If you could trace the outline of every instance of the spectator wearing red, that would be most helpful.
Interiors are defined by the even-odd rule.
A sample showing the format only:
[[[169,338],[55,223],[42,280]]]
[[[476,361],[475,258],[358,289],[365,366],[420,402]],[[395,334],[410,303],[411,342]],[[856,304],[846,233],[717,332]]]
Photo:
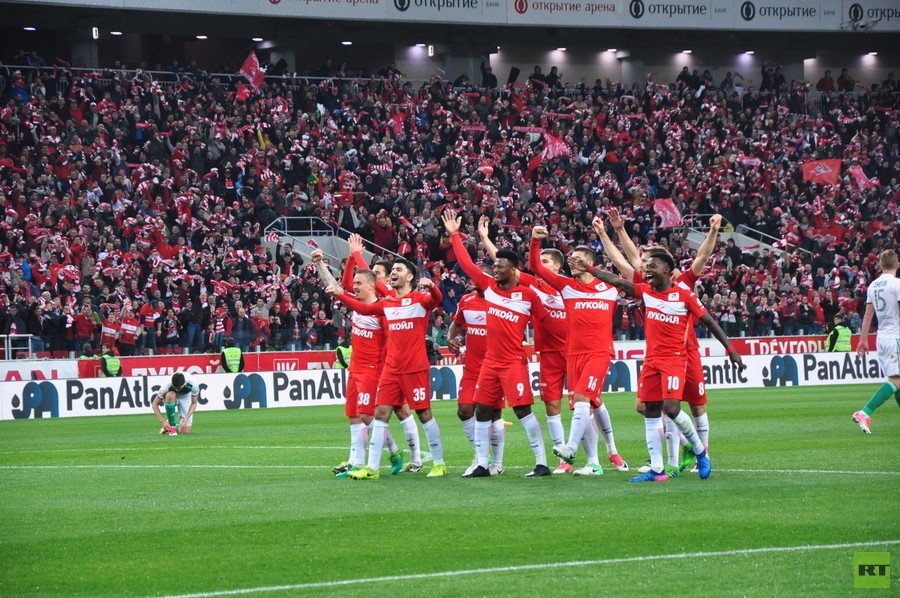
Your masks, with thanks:
[[[101,328],[100,345],[107,345],[113,348],[117,347],[117,342],[121,333],[121,325],[117,313],[114,311],[110,311],[107,317],[103,322]]]
[[[142,305],[138,313],[141,326],[143,331],[138,340],[138,349],[141,354],[147,351],[157,352],[158,348],[158,340],[161,335],[161,327],[163,315],[165,311],[165,302],[152,300],[147,302]]]
[[[123,316],[120,325],[120,333],[118,345],[121,356],[132,356],[136,354],[136,348],[138,337],[143,333],[143,328],[140,321],[135,315],[130,306],[123,309]]]
[[[834,92],[836,89],[835,81],[832,77],[830,70],[826,70],[823,77],[819,79],[816,85],[817,91],[824,92]]]
[[[76,347],[82,347],[86,344],[93,346],[96,329],[95,323],[92,317],[92,308],[88,305],[84,305],[79,313],[73,317],[72,328],[74,328],[74,339]],[[72,308],[67,307],[70,313]]]

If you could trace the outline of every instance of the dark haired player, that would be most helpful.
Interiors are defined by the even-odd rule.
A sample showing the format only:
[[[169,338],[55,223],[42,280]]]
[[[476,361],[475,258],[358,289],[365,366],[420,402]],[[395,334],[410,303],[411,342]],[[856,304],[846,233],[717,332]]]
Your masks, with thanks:
[[[418,271],[410,261],[398,257],[393,263],[389,282],[396,293],[395,297],[386,297],[374,303],[363,303],[343,292],[340,286],[334,283],[328,286],[327,292],[361,315],[383,316],[387,322],[388,335],[384,367],[376,393],[375,419],[370,440],[367,466],[347,474],[354,479],[378,479],[380,462],[390,415],[395,408],[406,402],[417,414],[427,436],[434,464],[427,477],[440,477],[446,475],[447,467],[443,459],[443,451],[439,427],[431,412],[429,370],[425,341],[431,310],[441,304],[442,294],[432,281],[422,278],[419,283],[420,292],[412,290]]]
[[[519,284],[517,275],[518,257],[513,251],[499,251],[493,269],[493,277],[487,275],[474,264],[462,243],[459,233],[461,221],[453,210],[446,210],[442,215],[443,223],[450,237],[459,265],[485,296],[487,321],[487,349],[475,389],[476,419],[475,443],[478,465],[467,477],[489,477],[488,458],[492,421],[499,418],[505,398],[526,431],[536,462],[535,468],[526,477],[551,476],[551,471],[547,466],[545,449],[540,424],[530,408],[534,401],[523,343],[525,330],[530,320],[539,321],[547,317],[546,311],[537,295],[530,289]]]
[[[463,356],[463,375],[459,382],[457,401],[457,415],[462,423],[463,431],[473,448],[474,453],[476,420],[475,415],[475,389],[487,349],[487,304],[482,290],[477,288],[473,291],[465,294],[461,297],[449,330],[449,348],[458,355]],[[505,437],[504,422],[499,417],[492,422],[490,435],[492,452],[492,462],[489,468],[491,475],[499,475],[503,473],[503,452]],[[488,276],[493,276],[493,268],[486,264],[479,264],[480,269]],[[479,464],[476,456],[464,475],[470,474]]]
[[[537,324],[534,330],[534,348],[540,356],[540,397],[545,406],[547,428],[553,445],[565,443],[565,435],[561,415],[561,407],[566,371],[566,358],[565,351],[568,328],[565,305],[559,292],[541,279],[530,274],[520,271],[518,275],[520,284],[528,287],[537,294],[547,311],[548,317]],[[565,266],[565,258],[558,249],[547,248],[540,251],[540,260],[544,266],[556,274]],[[478,226],[478,235],[488,254],[492,259],[496,258],[498,250],[489,237],[489,222],[487,216],[481,216]],[[567,461],[560,460],[554,474],[572,473],[573,469]],[[627,470],[627,465],[622,464]]]
[[[647,283],[636,284],[594,267],[591,273],[599,279],[622,290],[628,295],[642,300],[646,310],[645,329],[647,341],[647,357],[640,374],[639,389],[641,401],[645,403],[645,436],[651,460],[651,469],[642,475],[632,478],[632,482],[667,481],[663,465],[662,444],[658,431],[663,410],[688,440],[696,457],[700,479],[707,479],[711,472],[710,460],[689,416],[681,411],[680,402],[684,389],[688,354],[687,331],[692,316],[704,325],[725,347],[730,360],[743,370],[741,356],[731,347],[723,330],[707,312],[693,292],[673,284],[671,279],[675,266],[673,258],[666,253],[655,252],[645,263],[643,276]],[[582,258],[574,254],[570,259],[570,265],[581,270],[592,266]]]
[[[597,255],[589,247],[577,247],[572,254],[580,258],[573,264],[570,259],[571,278],[555,273],[543,266],[540,259],[541,241],[549,237],[548,229],[538,225],[533,229],[529,255],[529,267],[541,278],[560,293],[565,304],[569,328],[566,349],[568,383],[574,411],[567,444],[553,446],[553,453],[571,464],[583,437],[587,434],[589,441],[586,448],[588,465],[576,473],[580,475],[604,475],[597,454],[597,438],[593,431],[592,410],[600,411],[600,430],[604,436],[610,461],[619,469],[627,469],[616,448],[610,418],[601,398],[602,388],[614,353],[612,320],[619,290],[596,278],[591,272]]]
[[[185,375],[179,372],[172,375],[171,382],[168,387],[161,389],[152,396],[151,406],[155,416],[162,425],[160,434],[177,435],[178,433],[187,434],[191,432],[193,421],[193,414],[198,404],[200,389],[198,384],[191,380],[186,379]],[[165,418],[158,407],[162,402],[166,411]],[[176,421],[175,415],[177,410],[180,422]]]

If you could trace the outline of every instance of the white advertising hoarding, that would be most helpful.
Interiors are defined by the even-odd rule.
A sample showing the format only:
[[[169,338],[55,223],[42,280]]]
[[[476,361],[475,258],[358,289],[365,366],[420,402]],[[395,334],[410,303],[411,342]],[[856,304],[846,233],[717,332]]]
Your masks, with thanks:
[[[135,377],[0,382],[0,420],[144,413],[151,413],[151,396],[170,381],[170,376],[139,376]],[[748,368],[741,373],[726,357],[704,357],[702,361],[707,387],[711,389],[734,388],[760,388],[776,386],[811,386],[850,383],[874,383],[882,378],[875,354],[862,358],[854,353],[820,353],[810,354],[745,356],[744,361]],[[347,370],[333,370],[262,372],[235,374],[198,374],[190,377],[200,386],[200,410],[214,410],[343,404]],[[604,385],[604,392],[633,392],[636,388],[643,360],[613,360]],[[430,371],[432,400],[456,400],[463,366],[433,366]],[[532,391],[539,393],[539,364],[533,362],[530,366]]]

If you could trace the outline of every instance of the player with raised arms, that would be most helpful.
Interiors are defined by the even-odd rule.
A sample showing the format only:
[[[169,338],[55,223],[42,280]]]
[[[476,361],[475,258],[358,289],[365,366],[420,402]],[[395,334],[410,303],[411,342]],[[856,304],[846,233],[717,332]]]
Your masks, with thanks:
[[[640,375],[639,388],[640,398],[645,404],[645,436],[651,460],[651,469],[642,475],[632,478],[632,482],[664,481],[668,479],[664,470],[661,440],[658,433],[662,411],[670,418],[689,441],[696,457],[700,479],[707,479],[711,472],[711,463],[690,418],[680,410],[680,400],[683,394],[687,363],[687,329],[692,316],[698,320],[725,346],[729,359],[739,367],[744,368],[740,355],[731,347],[723,330],[707,312],[693,292],[673,284],[671,278],[675,266],[673,257],[657,251],[645,263],[643,275],[646,283],[634,283],[594,267],[592,273],[599,279],[622,290],[628,295],[642,300],[646,310],[645,328],[647,340],[647,355]],[[571,266],[582,269],[592,266],[580,256],[574,255],[569,258]],[[602,220],[595,218],[594,226],[602,226]]]
[[[482,290],[477,288],[461,297],[448,334],[449,339],[448,346],[455,353],[463,358],[463,375],[459,382],[457,402],[457,414],[462,423],[463,430],[474,451],[476,422],[475,413],[475,389],[487,349],[487,304]],[[505,438],[504,423],[499,416],[492,421],[490,433],[491,437],[492,459],[489,469],[491,475],[503,474],[503,451]],[[479,264],[480,269],[488,276],[493,276],[493,268],[486,264]],[[479,465],[476,455],[472,463],[463,475],[468,475]]]
[[[868,336],[873,320],[873,316],[877,316],[878,327],[876,337],[876,347],[878,359],[882,372],[887,378],[861,410],[855,412],[852,417],[864,433],[871,433],[871,414],[893,395],[900,405],[900,305],[900,281],[896,276],[898,268],[898,256],[894,250],[884,250],[879,257],[879,265],[883,273],[870,284],[867,290],[867,298],[857,351],[859,355],[865,356],[868,349]]]
[[[393,409],[400,423],[411,454],[410,461],[403,466],[401,471],[407,473],[416,473],[422,469],[419,431],[408,407],[405,403]],[[350,254],[346,261],[342,279],[342,285],[345,291],[349,293],[353,291],[354,273],[356,269],[365,270],[370,268],[361,254],[364,250],[363,238],[357,234],[351,234],[348,239]],[[389,286],[389,272],[392,267],[391,262],[386,260],[376,260],[371,269],[376,276],[375,288],[376,298],[395,297],[397,292]],[[392,439],[389,435],[386,440],[390,452]],[[385,334],[388,333],[385,322]],[[392,460],[392,473],[394,467]]]
[[[566,341],[568,330],[565,304],[559,292],[543,280],[530,274],[519,271],[519,282],[533,290],[543,302],[549,316],[535,326],[534,346],[540,357],[540,397],[545,406],[548,431],[554,446],[565,442],[565,436],[561,415],[561,405],[566,372]],[[540,250],[540,261],[545,268],[558,274],[565,264],[563,253],[553,247]],[[489,222],[485,215],[479,220],[478,235],[489,256],[494,259],[498,250],[489,237]],[[586,428],[582,443],[588,453],[591,447],[596,447],[598,429],[602,426],[598,423]],[[616,451],[613,439],[611,445],[607,444],[608,458],[619,471],[627,471],[628,467]],[[571,473],[574,468],[566,461],[561,459],[553,474]],[[605,417],[608,423],[608,414],[604,409],[603,413],[595,409],[594,414],[597,418]],[[579,476],[590,470],[593,476],[593,468],[580,469]]]
[[[499,418],[506,398],[526,432],[536,461],[534,469],[525,477],[540,477],[552,474],[546,463],[546,452],[539,423],[532,412],[531,406],[534,402],[523,341],[528,321],[540,321],[547,316],[544,306],[532,290],[518,283],[517,275],[518,256],[512,251],[499,251],[493,269],[493,277],[487,275],[475,265],[462,243],[459,232],[461,220],[450,208],[441,215],[461,268],[484,294],[487,307],[487,348],[475,391],[476,417],[475,443],[478,465],[466,477],[486,477],[490,475],[488,463],[489,440],[492,421]]]
[[[347,478],[349,473],[365,466],[365,448],[367,444],[367,434],[373,427],[376,391],[382,369],[386,338],[384,320],[377,316],[365,316],[353,311],[351,318],[351,333],[353,352],[350,363],[345,396],[345,414],[350,422],[350,453],[348,461],[333,468],[336,477]],[[374,303],[376,299],[375,289],[376,275],[370,270],[359,270],[352,277],[352,292],[357,299],[365,303]],[[390,432],[386,431],[385,442],[389,451],[392,475],[399,473],[404,466],[402,455]],[[327,285],[334,282],[321,250],[317,249],[311,253],[311,259],[318,269],[321,281]]]
[[[441,304],[442,294],[432,281],[424,278],[419,281],[419,290],[412,290],[417,274],[416,266],[401,257],[393,262],[389,281],[397,296],[384,298],[374,303],[362,303],[343,291],[339,285],[331,283],[326,290],[355,312],[364,315],[384,317],[389,325],[384,368],[377,387],[375,415],[369,449],[367,466],[347,474],[354,479],[379,479],[381,457],[391,412],[406,401],[416,413],[425,430],[434,464],[427,477],[440,477],[446,475],[447,467],[443,459],[443,451],[439,427],[431,412],[429,370],[425,341],[431,310]]]
[[[537,275],[560,293],[566,308],[568,327],[566,350],[567,376],[574,413],[571,421],[568,443],[554,445],[553,453],[571,464],[585,433],[591,441],[586,449],[588,465],[579,471],[579,475],[603,475],[597,455],[597,438],[592,433],[594,422],[593,411],[599,411],[599,427],[604,437],[610,459],[619,470],[627,471],[627,467],[622,460],[611,457],[618,454],[608,412],[601,398],[602,390],[614,352],[612,319],[619,290],[594,277],[589,268],[580,268],[580,264],[589,263],[592,268],[597,255],[588,247],[580,246],[571,253],[580,257],[573,268],[571,259],[570,266],[573,277],[563,276],[545,267],[540,259],[541,242],[549,237],[549,231],[544,226],[534,226],[529,253],[529,266]]]
[[[606,255],[627,280],[637,283],[644,282],[641,271],[647,259],[652,255],[653,249],[658,249],[667,253],[663,248],[651,248],[641,254],[625,230],[625,223],[616,208],[609,208],[607,214],[624,252],[624,256],[610,239],[602,222],[595,224],[594,229],[601,241]],[[705,447],[709,450],[709,423],[707,409],[708,398],[705,389],[705,381],[696,333],[693,320],[688,326],[688,358],[684,392],[681,400],[688,403],[699,436]],[[722,221],[721,215],[713,215],[709,221],[710,229],[689,269],[683,271],[673,270],[673,283],[692,291],[714,251]],[[667,472],[676,477],[693,461],[693,451],[686,449],[679,459],[679,445],[682,441],[686,447],[687,441],[671,421],[664,417],[664,423],[661,432],[665,434],[668,459]],[[637,395],[635,408],[643,415],[645,405]],[[649,464],[641,468],[641,474],[649,470]]]

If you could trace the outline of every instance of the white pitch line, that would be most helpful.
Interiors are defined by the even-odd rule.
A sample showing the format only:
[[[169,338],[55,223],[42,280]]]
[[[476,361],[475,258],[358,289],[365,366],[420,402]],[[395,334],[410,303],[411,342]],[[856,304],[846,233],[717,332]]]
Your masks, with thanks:
[[[896,545],[900,544],[900,540],[877,541],[834,544],[769,547],[656,555],[563,562],[542,563],[412,574],[280,585],[175,595],[170,595],[165,598],[205,598],[251,594],[267,592],[277,592],[383,583],[387,582],[429,579],[472,575],[578,567],[609,565],[683,559],[739,556],[770,553],[784,553]]]
[[[169,446],[135,447],[95,447],[80,449],[69,448],[65,449],[26,449],[11,451],[2,451],[0,454],[62,453],[69,452],[92,452],[147,451],[195,449],[212,450],[232,449],[241,450],[346,450],[348,446],[306,446],[284,445],[252,445],[248,446],[242,445],[171,445]]]

